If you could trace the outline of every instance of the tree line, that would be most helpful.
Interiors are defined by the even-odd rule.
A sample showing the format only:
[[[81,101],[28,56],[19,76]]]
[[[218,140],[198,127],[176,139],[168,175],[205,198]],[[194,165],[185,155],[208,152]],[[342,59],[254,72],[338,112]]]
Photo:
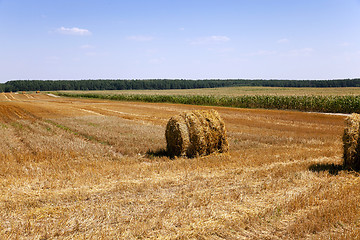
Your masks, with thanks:
[[[360,79],[348,79],[326,80],[262,80],[230,79],[226,80],[214,79],[197,80],[169,79],[130,80],[114,80],[100,79],[98,80],[12,80],[0,85],[0,92],[21,91],[47,91],[70,90],[136,90],[138,89],[145,90],[184,89],[205,88],[231,87],[238,86],[252,86],[275,87],[313,87],[317,88],[322,87],[360,87]]]

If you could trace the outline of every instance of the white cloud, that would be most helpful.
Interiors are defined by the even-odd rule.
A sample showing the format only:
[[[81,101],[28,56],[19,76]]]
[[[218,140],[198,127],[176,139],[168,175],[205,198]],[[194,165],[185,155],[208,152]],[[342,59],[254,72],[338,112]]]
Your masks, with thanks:
[[[215,35],[207,37],[199,38],[198,38],[191,42],[191,44],[196,45],[206,44],[217,43],[222,43],[230,41],[230,38],[226,36]]]
[[[61,34],[70,35],[76,35],[80,36],[91,35],[91,32],[89,30],[85,29],[81,29],[76,27],[70,28],[60,27],[62,28],[59,28],[55,31]]]
[[[280,39],[276,42],[282,44],[290,42],[289,41],[289,39],[285,38],[281,38],[283,39]]]
[[[231,39],[226,36],[211,36],[209,39],[209,40],[219,42],[226,42],[230,40]]]
[[[129,40],[141,42],[151,41],[155,38],[151,36],[137,35],[133,35],[135,36],[128,36],[127,39]]]

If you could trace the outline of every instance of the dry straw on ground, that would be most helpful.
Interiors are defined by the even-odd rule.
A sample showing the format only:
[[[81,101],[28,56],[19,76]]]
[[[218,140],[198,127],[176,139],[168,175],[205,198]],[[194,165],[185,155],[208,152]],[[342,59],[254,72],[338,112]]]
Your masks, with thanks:
[[[216,152],[227,152],[229,147],[227,139],[225,126],[224,122],[219,115],[217,111],[213,110],[204,110],[202,111],[189,111],[172,117],[168,122],[166,129],[167,151],[172,156],[185,156],[192,157],[206,155]]]
[[[355,170],[360,170],[360,148],[359,144],[360,144],[359,138],[360,118],[360,114],[353,113],[345,120],[345,124],[346,124],[343,137],[344,153],[344,167]]]
[[[341,169],[343,149],[341,138],[344,131],[344,117],[291,111],[273,111],[258,109],[215,108],[224,119],[231,148],[229,154],[195,158],[190,161],[182,158],[173,161],[165,157],[153,157],[146,154],[149,149],[162,149],[166,147],[164,140],[164,125],[175,112],[194,109],[191,105],[146,103],[136,102],[132,103],[102,100],[63,98],[56,98],[43,94],[32,94],[33,99],[17,94],[4,93],[0,98],[0,239],[340,239],[360,239],[359,223],[360,209],[360,177],[346,171],[338,171],[335,175],[331,169]]]

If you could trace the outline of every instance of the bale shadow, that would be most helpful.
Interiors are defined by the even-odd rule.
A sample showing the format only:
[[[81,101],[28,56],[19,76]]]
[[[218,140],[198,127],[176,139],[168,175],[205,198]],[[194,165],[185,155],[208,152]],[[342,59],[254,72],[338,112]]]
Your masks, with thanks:
[[[155,158],[167,157],[171,159],[175,158],[173,157],[175,156],[170,155],[166,149],[159,149],[157,150],[149,150],[146,152],[146,156],[150,158],[152,158],[157,157]]]
[[[326,163],[324,164],[320,163],[318,164],[314,164],[309,167],[309,170],[313,172],[320,172],[327,171],[332,175],[338,175],[339,172],[344,170],[348,170],[341,164],[330,164]]]

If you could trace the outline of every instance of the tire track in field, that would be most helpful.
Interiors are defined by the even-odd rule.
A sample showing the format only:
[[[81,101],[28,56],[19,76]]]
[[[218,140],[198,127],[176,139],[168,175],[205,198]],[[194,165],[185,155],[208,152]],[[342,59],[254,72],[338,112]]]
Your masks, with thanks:
[[[24,94],[24,96],[25,96],[29,99],[34,99],[34,97],[32,95],[28,94]]]
[[[7,101],[12,101],[5,95],[7,94],[3,94],[3,95]]]
[[[142,115],[136,114],[123,112],[109,109],[101,108],[97,108],[104,111],[107,111],[117,113],[121,115],[126,115],[138,117],[143,117],[141,118],[147,117]]]
[[[45,122],[50,124],[58,128],[63,130],[68,133],[70,133],[84,140],[87,140],[95,143],[99,143],[103,145],[113,146],[108,142],[108,141],[100,139],[96,136],[91,135],[77,131],[69,127],[64,125],[48,119],[49,120],[45,120]]]
[[[9,99],[12,101],[12,100],[16,100],[14,96],[12,94],[8,94],[9,95]]]
[[[39,119],[34,115],[23,108],[19,106],[13,105],[0,105],[0,120],[7,124],[8,128],[6,129],[5,138],[6,139],[5,143],[7,146],[10,153],[19,161],[23,161],[23,157],[24,152],[31,154],[36,154],[36,149],[33,144],[28,137],[29,133],[35,133],[34,128],[32,128],[32,124]],[[22,148],[21,152],[17,151]]]
[[[151,122],[151,124],[154,124],[159,125],[159,122],[163,123],[162,120],[164,120],[155,116],[142,115],[140,114],[130,113],[104,108],[97,107],[95,108],[99,111],[110,113],[115,113],[118,117],[129,120],[135,120],[144,122]],[[105,116],[107,116],[106,114]]]
[[[102,116],[106,116],[102,114],[94,111],[82,108],[75,108],[75,109],[90,113],[95,115]]]
[[[30,120],[34,120],[39,118],[19,106],[11,105],[6,104],[8,105],[0,105],[0,122],[1,120],[6,123],[11,122],[15,122],[22,119]]]
[[[130,120],[137,120],[148,121],[152,121],[157,117],[149,117],[149,116],[123,112],[109,109],[97,107],[90,107],[84,108],[78,107],[74,107],[74,109],[80,110],[86,112],[93,114],[93,115],[104,116],[104,117],[109,116],[108,112],[115,113],[118,115],[122,115],[121,119],[122,118]]]

